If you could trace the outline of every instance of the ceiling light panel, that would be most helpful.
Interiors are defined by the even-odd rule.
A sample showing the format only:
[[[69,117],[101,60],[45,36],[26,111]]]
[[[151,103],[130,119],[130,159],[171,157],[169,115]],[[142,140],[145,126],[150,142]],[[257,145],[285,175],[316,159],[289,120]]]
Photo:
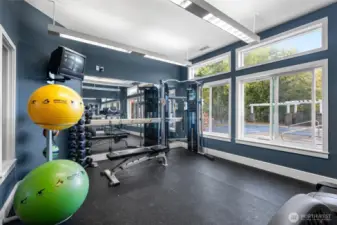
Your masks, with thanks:
[[[185,9],[186,8],[192,4],[192,2],[188,0],[171,0],[172,2],[176,4]]]
[[[216,17],[210,13],[203,17],[203,19],[229,33],[235,36],[248,43],[251,43],[255,41],[255,40],[246,35],[242,32],[232,26],[224,21],[217,17]]]

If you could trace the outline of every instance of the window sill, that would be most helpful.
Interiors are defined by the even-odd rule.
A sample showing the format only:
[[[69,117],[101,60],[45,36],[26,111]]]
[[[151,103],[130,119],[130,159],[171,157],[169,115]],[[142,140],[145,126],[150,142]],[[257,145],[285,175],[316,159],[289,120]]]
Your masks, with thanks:
[[[3,162],[2,169],[0,175],[0,186],[4,180],[5,181],[7,177],[15,167],[16,161],[16,159],[12,159],[14,160],[7,160]]]
[[[239,144],[249,145],[252,146],[264,148],[271,150],[274,150],[286,152],[298,154],[315,157],[327,159],[329,158],[329,153],[312,149],[304,149],[292,147],[276,145],[268,143],[259,142],[251,140],[241,139],[236,139],[236,143]]]
[[[231,142],[231,138],[228,136],[211,133],[208,133],[204,132],[203,135],[204,138],[214,139],[217,140]]]

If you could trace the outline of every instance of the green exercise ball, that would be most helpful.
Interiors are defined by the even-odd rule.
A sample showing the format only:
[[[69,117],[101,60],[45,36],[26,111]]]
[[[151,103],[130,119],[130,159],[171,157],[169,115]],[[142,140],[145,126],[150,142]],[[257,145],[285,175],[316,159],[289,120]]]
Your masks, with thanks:
[[[53,160],[54,160],[58,159],[59,155],[59,147],[57,145],[53,144],[52,146],[52,150]],[[45,147],[43,151],[43,155],[46,159],[47,150],[47,147]]]
[[[14,198],[14,209],[17,215],[25,224],[44,225],[54,225],[66,220],[70,217],[77,211],[84,201],[88,193],[89,187],[89,179],[87,173],[81,165],[69,160],[56,160],[45,163],[32,171],[20,182]]]

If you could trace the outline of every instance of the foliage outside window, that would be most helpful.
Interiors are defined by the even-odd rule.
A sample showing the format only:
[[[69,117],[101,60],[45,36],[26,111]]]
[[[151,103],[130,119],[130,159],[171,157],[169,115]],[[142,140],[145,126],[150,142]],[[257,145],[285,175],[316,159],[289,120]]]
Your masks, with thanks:
[[[190,71],[190,79],[204,77],[216,75],[224,73],[227,73],[231,71],[230,64],[230,52],[225,54],[217,57],[194,65],[189,69]]]
[[[205,84],[205,88],[203,88],[203,130],[206,135],[228,137],[230,137],[230,89],[230,79],[226,80],[220,81],[213,83]]]
[[[305,54],[308,54],[317,51],[325,50],[327,47],[327,42],[325,41],[325,37],[327,33],[326,19],[322,19],[295,29],[289,31],[266,40],[257,45],[253,46],[246,46],[237,50],[237,66],[239,69],[242,68],[255,66],[285,59]]]
[[[237,112],[240,126],[238,136],[239,139],[253,140],[259,142],[268,141],[270,144],[322,151],[324,147],[324,135],[323,128],[324,114],[323,107],[324,101],[323,96],[323,67],[310,67],[309,65],[307,69],[291,72],[274,74],[263,77],[251,78],[245,79],[244,77],[238,80],[238,97],[239,110],[240,108],[240,103],[244,113]]]

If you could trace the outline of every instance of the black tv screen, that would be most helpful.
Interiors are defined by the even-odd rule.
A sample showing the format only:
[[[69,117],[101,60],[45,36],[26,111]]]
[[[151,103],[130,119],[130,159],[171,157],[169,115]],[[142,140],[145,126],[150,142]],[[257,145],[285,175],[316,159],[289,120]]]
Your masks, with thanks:
[[[83,80],[85,67],[86,57],[83,55],[68,48],[61,46],[60,45],[57,49],[52,52],[49,62],[48,70],[49,78],[52,79],[62,79],[66,80],[73,79],[78,79]],[[50,74],[50,72],[53,76],[52,78]]]

